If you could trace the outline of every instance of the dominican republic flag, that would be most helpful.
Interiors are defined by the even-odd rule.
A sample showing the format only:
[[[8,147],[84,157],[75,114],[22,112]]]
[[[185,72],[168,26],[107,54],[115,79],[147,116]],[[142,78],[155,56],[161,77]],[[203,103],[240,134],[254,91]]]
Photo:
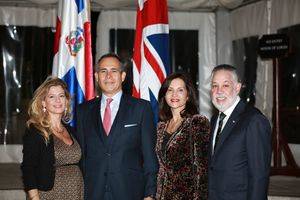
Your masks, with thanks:
[[[61,78],[67,83],[69,91],[72,97],[73,120],[70,125],[75,126],[74,122],[76,105],[83,102],[85,100],[89,100],[94,97],[93,74],[91,42],[91,34],[90,9],[89,0],[59,0],[58,11],[54,48],[54,55],[52,75]]]
[[[133,58],[133,96],[150,101],[151,103],[155,118],[155,122],[158,122],[158,93],[163,81],[170,72],[169,59],[169,36],[168,13],[167,3],[166,0],[138,0],[137,16],[136,21],[136,28]]]

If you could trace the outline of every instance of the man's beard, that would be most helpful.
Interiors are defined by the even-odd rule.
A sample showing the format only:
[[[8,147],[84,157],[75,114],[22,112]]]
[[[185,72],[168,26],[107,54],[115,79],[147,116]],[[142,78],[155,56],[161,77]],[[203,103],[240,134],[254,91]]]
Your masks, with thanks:
[[[234,95],[227,97],[229,96],[219,95],[217,97],[213,98],[212,102],[213,104],[216,108],[217,109],[221,112],[223,112],[229,108],[231,106],[232,106],[235,101],[237,97],[237,95],[233,94]],[[220,104],[218,103],[216,99],[218,98],[225,98],[226,101]]]

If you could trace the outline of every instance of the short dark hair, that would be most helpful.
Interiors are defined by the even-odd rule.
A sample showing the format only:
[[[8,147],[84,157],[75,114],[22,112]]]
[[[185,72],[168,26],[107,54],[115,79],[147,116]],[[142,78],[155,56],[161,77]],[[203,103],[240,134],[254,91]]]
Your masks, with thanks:
[[[217,66],[212,70],[211,77],[213,77],[214,73],[218,71],[224,70],[226,71],[230,71],[232,73],[234,80],[235,78],[237,82],[240,82],[241,81],[237,72],[237,70],[234,66],[227,64],[221,64]]]
[[[95,72],[98,72],[99,70],[98,65],[103,59],[108,58],[114,58],[118,60],[120,64],[121,71],[123,72],[125,71],[125,67],[123,61],[116,53],[110,52],[111,53],[107,53],[101,56],[98,60],[94,68]]]
[[[168,89],[172,81],[177,78],[182,79],[185,84],[187,91],[188,95],[188,99],[186,103],[185,109],[180,113],[182,117],[189,117],[193,115],[198,113],[198,110],[196,97],[196,93],[192,82],[188,75],[184,73],[173,73],[166,78],[161,87],[159,93],[158,97],[159,103],[159,114],[160,120],[165,121],[170,120],[172,117],[172,113],[170,108],[165,99],[165,96]]]

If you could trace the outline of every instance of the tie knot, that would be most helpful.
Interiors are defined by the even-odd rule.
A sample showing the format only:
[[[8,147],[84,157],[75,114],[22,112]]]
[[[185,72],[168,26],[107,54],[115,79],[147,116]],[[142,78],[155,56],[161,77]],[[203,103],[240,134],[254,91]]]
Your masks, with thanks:
[[[223,120],[226,116],[222,111],[219,116],[219,120],[222,121],[223,121]]]
[[[107,98],[106,101],[107,105],[111,105],[109,104],[114,100],[111,98]]]

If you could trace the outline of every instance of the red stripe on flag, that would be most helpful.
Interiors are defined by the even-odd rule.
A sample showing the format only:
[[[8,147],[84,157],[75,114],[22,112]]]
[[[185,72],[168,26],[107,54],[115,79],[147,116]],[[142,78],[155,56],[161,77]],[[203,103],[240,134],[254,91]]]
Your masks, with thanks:
[[[135,36],[134,47],[133,59],[135,62],[135,64],[139,73],[140,73],[141,67],[141,52],[142,34],[142,24],[141,13],[138,7],[137,17],[136,22],[137,20]]]
[[[139,74],[134,74],[134,76],[139,76],[135,78],[137,79],[140,80],[141,62],[141,53],[142,35],[142,31],[143,27],[142,20],[142,14],[138,6],[137,7],[136,26],[135,36],[133,54],[133,60],[135,64],[136,70],[137,70]],[[140,98],[140,92],[133,83],[132,90],[132,95],[133,97]]]
[[[94,96],[93,76],[93,70],[92,57],[91,38],[91,23],[89,22],[85,22],[84,24],[84,28],[85,46],[85,56],[84,54],[85,60],[85,96],[86,100],[89,100],[93,98]]]
[[[156,74],[161,83],[164,81],[165,77],[158,63],[149,50],[145,44],[144,45],[144,51],[145,57],[148,62],[149,63]]]
[[[140,94],[137,90],[135,86],[133,84],[132,91],[132,96],[138,98],[140,98]]]
[[[54,46],[53,49],[54,55],[58,52],[59,48],[59,42],[61,35],[61,22],[59,18],[60,17],[57,17],[56,26],[56,30],[54,42]]]
[[[166,1],[148,0],[144,2],[144,6],[142,12],[142,14],[143,28],[149,25],[161,23],[164,24],[168,24],[168,18],[167,3]],[[155,11],[160,11],[158,12],[153,12]]]

